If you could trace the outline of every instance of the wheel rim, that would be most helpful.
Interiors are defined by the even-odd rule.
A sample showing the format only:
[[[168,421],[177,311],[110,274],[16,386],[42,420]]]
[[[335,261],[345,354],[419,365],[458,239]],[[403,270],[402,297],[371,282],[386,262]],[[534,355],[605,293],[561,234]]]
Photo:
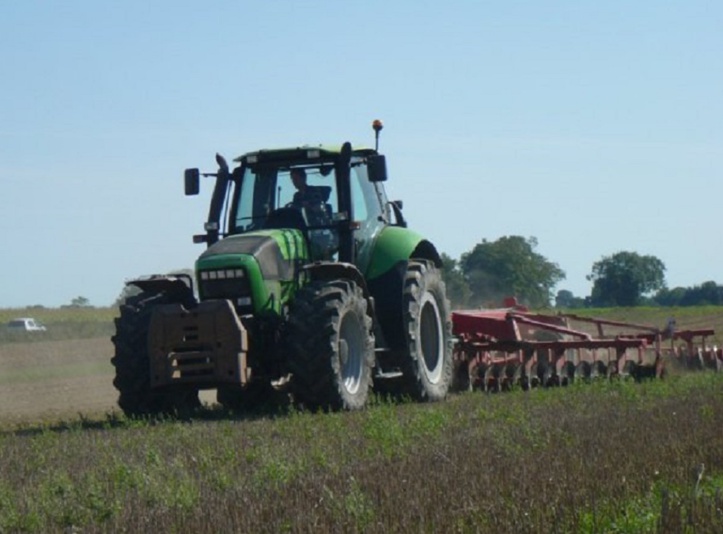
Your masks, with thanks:
[[[443,364],[443,355],[444,351],[441,321],[438,305],[433,295],[426,292],[421,302],[421,309],[419,325],[419,335],[420,347],[424,372],[428,380],[432,383],[436,383],[441,379]]]
[[[343,385],[346,391],[350,394],[356,394],[359,390],[362,379],[363,365],[363,352],[362,348],[364,335],[360,327],[353,317],[346,315],[342,322],[340,330],[339,350],[340,362],[340,372]]]

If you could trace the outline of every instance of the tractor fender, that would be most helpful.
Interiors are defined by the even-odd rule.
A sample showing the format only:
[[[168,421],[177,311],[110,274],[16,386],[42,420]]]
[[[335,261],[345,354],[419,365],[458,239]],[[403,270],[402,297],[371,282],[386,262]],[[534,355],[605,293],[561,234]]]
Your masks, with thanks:
[[[309,281],[325,281],[343,279],[354,281],[362,290],[365,298],[368,302],[372,317],[375,317],[374,308],[374,301],[367,285],[366,280],[360,270],[354,264],[343,262],[332,262],[318,261],[307,265],[302,268],[302,272],[308,276]]]
[[[165,293],[174,301],[181,303],[193,305],[197,302],[194,294],[192,278],[186,274],[171,274],[167,275],[152,275],[130,280],[124,284],[137,287],[143,291],[151,293]]]
[[[441,257],[434,245],[417,233],[406,228],[396,227],[386,227],[378,236],[373,248],[366,278],[369,290],[375,301],[378,324],[383,335],[378,337],[387,349],[399,350],[404,347],[402,302],[404,282],[408,266],[410,260],[427,260],[441,268],[442,264]]]
[[[419,234],[406,228],[389,226],[380,233],[375,242],[372,250],[370,263],[367,269],[367,280],[376,279],[398,267],[400,263],[406,264],[410,258],[431,260],[438,267],[442,266],[441,256],[434,245]]]

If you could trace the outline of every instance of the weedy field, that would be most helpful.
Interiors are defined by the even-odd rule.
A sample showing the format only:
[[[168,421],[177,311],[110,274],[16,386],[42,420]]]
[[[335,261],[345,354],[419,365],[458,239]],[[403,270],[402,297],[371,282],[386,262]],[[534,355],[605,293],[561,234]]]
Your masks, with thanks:
[[[184,420],[130,420],[110,410],[68,408],[47,416],[0,421],[0,532],[572,532],[723,532],[723,374],[671,372],[665,380],[641,383],[614,381],[491,395],[465,392],[438,404],[391,403],[379,400],[361,413],[303,414],[288,408],[240,416],[209,407]],[[107,366],[109,342],[97,338],[78,345],[66,341],[0,344],[0,363],[11,353],[19,360],[63,346],[38,364],[53,373],[26,370],[23,380],[42,398],[50,385],[64,380],[58,359],[71,365],[90,365],[85,376],[101,380],[113,378]],[[0,377],[0,393],[18,382]],[[641,317],[629,320],[659,324]]]
[[[664,381],[647,383],[615,382],[494,395],[472,393],[452,396],[447,402],[427,405],[379,403],[360,413],[315,414],[288,412],[241,419],[208,409],[190,421],[135,421],[111,417],[8,430],[0,434],[0,531],[57,532],[319,532],[722,532],[723,523],[723,376],[712,373],[676,375]]]

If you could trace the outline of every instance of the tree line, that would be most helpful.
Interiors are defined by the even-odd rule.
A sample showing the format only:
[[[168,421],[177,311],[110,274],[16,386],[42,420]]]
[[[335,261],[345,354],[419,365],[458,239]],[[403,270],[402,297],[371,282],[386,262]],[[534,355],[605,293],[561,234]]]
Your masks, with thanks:
[[[499,306],[505,297],[514,296],[521,303],[533,308],[545,308],[553,305],[558,308],[606,307],[651,305],[670,306],[723,305],[723,287],[712,280],[696,286],[668,288],[665,279],[666,266],[659,258],[630,251],[620,251],[594,262],[586,278],[593,283],[590,296],[576,296],[569,290],[561,289],[553,296],[554,289],[567,275],[558,265],[536,252],[538,243],[535,237],[505,236],[493,241],[483,240],[456,260],[442,253],[443,273],[449,298],[455,308]]]
[[[522,304],[539,309],[553,306],[566,309],[650,305],[670,306],[723,305],[723,287],[711,280],[697,286],[668,288],[665,279],[665,265],[658,257],[627,251],[622,251],[603,257],[592,265],[587,279],[593,283],[590,296],[577,296],[567,289],[553,290],[567,276],[557,263],[552,262],[536,251],[539,241],[534,237],[513,236],[502,237],[494,241],[483,240],[456,260],[443,253],[443,276],[446,283],[448,297],[455,308],[499,307],[506,297],[514,296]],[[114,305],[118,306],[128,297],[140,291],[134,286],[124,286]],[[90,304],[83,296],[72,300],[71,306],[85,306]],[[191,269],[178,269],[175,273],[194,274]]]

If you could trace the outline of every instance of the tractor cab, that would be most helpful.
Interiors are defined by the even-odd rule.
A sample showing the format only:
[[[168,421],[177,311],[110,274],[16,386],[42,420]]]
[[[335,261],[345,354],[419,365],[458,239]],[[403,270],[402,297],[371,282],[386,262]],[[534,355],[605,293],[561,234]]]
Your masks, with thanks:
[[[259,230],[280,229],[297,229],[303,232],[308,242],[311,260],[338,261],[340,242],[339,237],[341,227],[350,221],[349,209],[340,209],[339,187],[333,165],[317,162],[310,165],[305,162],[291,161],[285,164],[259,165],[249,162],[247,157],[241,159],[240,178],[235,182],[230,193],[231,203],[228,221],[228,235],[235,235]]]
[[[328,261],[354,263],[363,272],[368,264],[374,237],[394,219],[401,220],[396,205],[388,202],[382,183],[386,178],[386,165],[384,156],[371,149],[354,149],[347,143],[340,147],[321,146],[313,147],[308,146],[251,152],[234,159],[238,166],[231,171],[223,158],[218,155],[219,172],[205,175],[217,177],[205,234],[195,236],[194,241],[213,245],[219,238],[273,229],[296,229],[302,232],[307,242],[311,261]],[[196,168],[186,170],[186,194],[197,194],[200,174]]]

